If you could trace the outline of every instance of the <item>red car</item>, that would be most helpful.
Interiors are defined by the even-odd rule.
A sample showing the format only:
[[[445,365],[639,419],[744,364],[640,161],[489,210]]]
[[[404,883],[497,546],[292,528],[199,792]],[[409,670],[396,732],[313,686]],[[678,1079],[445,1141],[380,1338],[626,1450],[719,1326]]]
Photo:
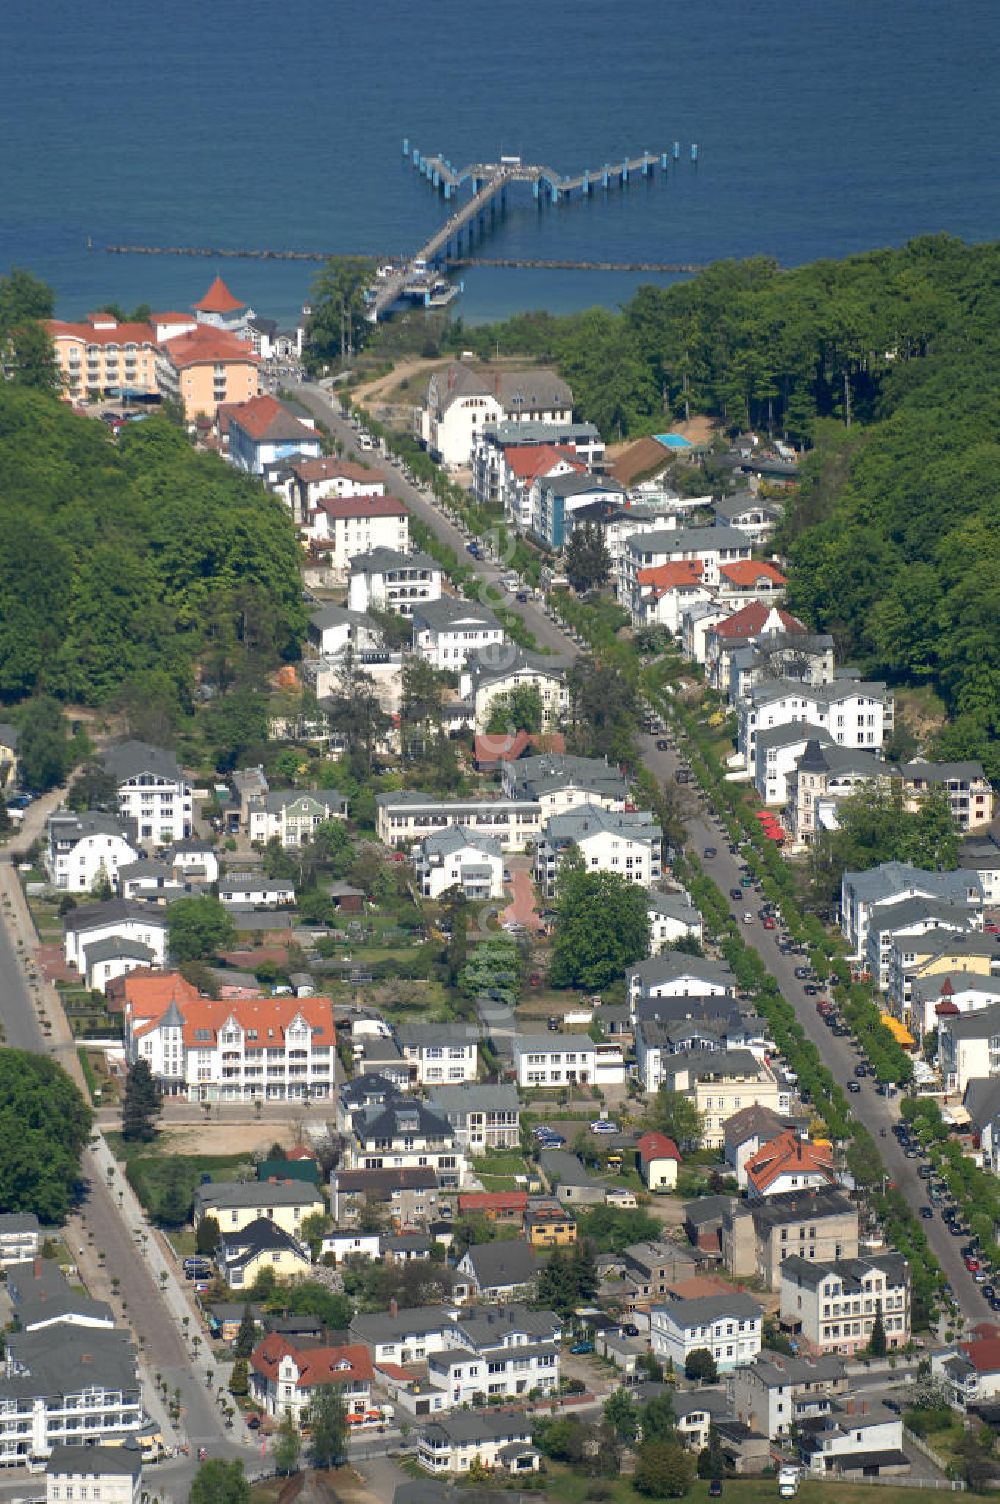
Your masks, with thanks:
[[[979,1271],[980,1265],[977,1259],[970,1257],[965,1259],[965,1266],[970,1273],[975,1273]]]
[[[774,918],[770,916],[766,916],[762,922],[764,930],[775,930],[776,926],[776,922]]]

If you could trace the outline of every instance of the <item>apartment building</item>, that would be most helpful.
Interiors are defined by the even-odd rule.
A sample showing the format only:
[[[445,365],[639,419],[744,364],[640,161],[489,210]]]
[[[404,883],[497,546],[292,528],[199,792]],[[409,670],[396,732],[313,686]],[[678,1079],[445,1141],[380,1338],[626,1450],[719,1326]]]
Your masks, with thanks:
[[[649,896],[648,913],[650,924],[650,957],[657,956],[680,940],[687,938],[701,941],[703,934],[703,922],[701,914],[692,904],[687,892],[670,892],[652,891]]]
[[[6,1355],[0,1371],[0,1466],[25,1467],[32,1461],[46,1459],[57,1445],[100,1444],[139,1432],[146,1420],[134,1351],[124,1331],[86,1329],[60,1324],[40,1330],[6,1334]]]
[[[447,1084],[475,1082],[478,1074],[479,1056],[478,1048],[479,1034],[474,1026],[457,1023],[445,1024],[400,1024],[395,1031],[403,1061],[409,1066],[413,1082],[419,1086],[434,1087]]]
[[[300,1344],[277,1332],[270,1332],[255,1348],[249,1360],[251,1396],[269,1416],[280,1420],[289,1412],[296,1424],[301,1425],[314,1398],[324,1386],[333,1385],[342,1397],[349,1425],[363,1424],[372,1410],[371,1393],[374,1372],[368,1349],[361,1344],[327,1345]]]
[[[846,1393],[848,1382],[844,1360],[836,1355],[787,1356],[764,1349],[753,1363],[737,1370],[728,1380],[729,1397],[737,1418],[774,1441],[787,1437],[805,1422],[830,1415],[837,1396]]]
[[[455,1132],[456,1142],[471,1155],[481,1155],[487,1150],[517,1147],[520,1142],[519,1101],[517,1088],[512,1084],[477,1083],[470,1080],[460,1084],[446,1084],[434,1086],[429,1095],[429,1106],[448,1121]]]
[[[355,1119],[351,1138],[344,1149],[344,1169],[376,1170],[416,1168],[434,1170],[441,1188],[457,1189],[465,1184],[470,1172],[469,1162],[450,1122],[421,1102],[400,1097]]]
[[[115,780],[119,812],[124,819],[132,822],[139,842],[147,846],[165,846],[192,836],[193,787],[182,771],[173,753],[136,740],[129,740],[106,749],[101,758],[105,772]]]
[[[982,887],[977,875],[968,871],[932,872],[899,862],[888,862],[863,872],[845,872],[842,879],[841,896],[841,928],[855,958],[859,960],[866,956],[871,912],[877,907],[898,904],[914,898],[923,898],[981,913],[983,905]]]
[[[663,836],[661,829],[649,811],[610,811],[595,805],[583,804],[562,814],[550,817],[536,846],[534,878],[544,896],[553,897],[556,890],[561,859],[569,851],[579,851],[587,871],[612,872],[647,889],[660,878]]]
[[[758,1277],[765,1289],[780,1290],[782,1264],[793,1254],[811,1262],[834,1262],[858,1257],[858,1210],[840,1191],[829,1190],[796,1192],[753,1202],[733,1202],[723,1214],[721,1232],[723,1260],[731,1275]]]
[[[380,1209],[396,1230],[423,1226],[436,1218],[438,1206],[438,1180],[436,1172],[429,1167],[411,1166],[376,1170],[334,1170],[330,1180],[330,1209],[335,1223],[342,1227],[356,1227],[367,1209]]]
[[[75,893],[90,892],[103,880],[116,889],[120,869],[135,863],[140,855],[133,824],[117,816],[98,813],[75,814],[59,810],[48,818],[44,863],[50,883],[59,890]]]
[[[429,554],[384,546],[377,546],[352,556],[349,561],[348,605],[352,610],[366,612],[371,608],[393,611],[411,617],[416,605],[439,600],[442,594],[442,568]]]
[[[210,1216],[216,1220],[223,1235],[239,1234],[259,1221],[265,1221],[292,1237],[300,1236],[302,1222],[311,1215],[324,1209],[323,1196],[315,1185],[302,1181],[270,1182],[228,1182],[219,1181],[198,1185],[193,1200],[193,1222],[196,1229],[204,1218]]]
[[[634,1015],[635,1004],[640,998],[655,999],[678,997],[704,998],[734,996],[737,988],[736,978],[727,966],[706,958],[689,956],[681,952],[666,951],[626,969],[627,994]]]
[[[837,807],[840,801],[856,791],[859,787],[885,775],[887,767],[878,752],[838,746],[823,728],[813,728],[811,737],[785,777],[787,790],[786,823],[793,840],[800,845],[810,845],[819,831],[837,829]]]
[[[944,1090],[964,1095],[971,1081],[1000,1076],[1000,1002],[978,1011],[964,1014],[940,1013],[938,1017],[938,1062]]]
[[[729,1371],[752,1361],[761,1351],[763,1308],[747,1294],[736,1291],[694,1299],[675,1299],[653,1305],[650,1312],[650,1341],[652,1353],[662,1362],[670,1361],[678,1372],[682,1371],[691,1353],[702,1348],[710,1352],[720,1373]]]
[[[837,1184],[832,1149],[824,1143],[812,1143],[793,1128],[786,1128],[761,1146],[745,1163],[744,1169],[748,1201],[758,1201],[790,1193],[823,1189]]]
[[[523,1088],[564,1086],[570,1084],[601,1085],[623,1085],[625,1078],[624,1056],[620,1042],[596,1043],[586,1034],[550,1034],[540,1035],[520,1034],[514,1036],[514,1062],[518,1085]]]
[[[921,936],[902,936],[894,942],[890,961],[888,999],[890,1009],[898,1019],[909,1017],[918,990],[943,986],[949,978],[974,977],[984,993],[989,991],[991,979],[1000,976],[1000,937],[992,933],[975,930],[954,931],[932,928]],[[975,1006],[987,1006],[991,998],[983,995]],[[960,1011],[970,1011],[966,1005]],[[916,1014],[911,1020],[916,1025]]]
[[[504,892],[504,864],[502,844],[497,837],[481,834],[470,826],[453,825],[426,836],[419,844],[414,854],[414,860],[417,885],[423,897],[437,901],[450,889],[458,887],[469,901],[481,901],[502,897]]]
[[[470,655],[503,643],[505,639],[504,629],[495,614],[487,607],[450,596],[443,596],[435,601],[420,602],[413,608],[413,651],[436,669],[455,672],[464,668]]]
[[[557,425],[572,423],[573,396],[569,386],[553,371],[538,367],[520,371],[492,371],[473,362],[460,361],[430,375],[421,416],[421,437],[432,457],[451,467],[471,466],[477,439],[486,426],[504,423]]]
[[[528,687],[537,691],[541,702],[543,732],[553,730],[564,720],[568,710],[567,663],[553,656],[528,651],[513,644],[505,643],[470,654],[461,672],[459,692],[471,707],[474,731],[484,732],[491,718],[495,702],[517,689]]]
[[[837,745],[877,750],[891,737],[894,724],[893,697],[883,683],[843,676],[828,684],[810,685],[790,679],[759,683],[738,706],[738,750],[748,768],[755,762],[755,745],[758,732],[797,721],[826,730]]]
[[[992,823],[994,811],[994,793],[980,763],[975,761],[936,763],[921,759],[902,764],[898,770],[903,782],[905,805],[911,810],[917,808],[921,800],[929,793],[943,790],[947,795],[952,815],[959,830],[967,832]]]
[[[503,504],[506,523],[522,533],[531,530],[538,486],[549,480],[586,475],[586,467],[571,448],[549,444],[514,446],[501,450],[477,443],[473,456],[474,488],[477,481],[496,493],[495,502]],[[482,479],[488,472],[489,480]]]
[[[812,1351],[840,1353],[848,1357],[866,1350],[869,1345],[876,1316],[880,1315],[889,1349],[904,1347],[910,1341],[910,1280],[908,1264],[896,1252],[820,1264],[793,1254],[781,1265],[780,1308],[781,1324]]]
[[[316,996],[299,998],[282,996],[233,1000],[171,999],[149,1016],[125,1016],[125,1050],[129,1063],[146,1060],[163,1094],[195,1101],[304,1101],[330,1098],[334,1081],[335,1035],[330,999]]]
[[[499,1469],[513,1474],[535,1472],[540,1468],[541,1456],[531,1443],[533,1424],[530,1416],[510,1413],[482,1414],[457,1411],[428,1423],[419,1431],[417,1441],[417,1460],[424,1469],[435,1476],[467,1475],[474,1462],[488,1470]]]
[[[138,1440],[134,1444],[121,1446],[102,1446],[82,1444],[60,1445],[53,1448],[46,1466],[46,1485],[45,1504],[61,1504],[74,1500],[90,1500],[94,1504],[142,1504],[142,1453]]]
[[[472,488],[477,500],[484,505],[507,505],[508,492],[513,483],[512,468],[506,456],[531,448],[554,449],[560,453],[565,451],[587,470],[600,474],[604,468],[605,444],[597,428],[591,423],[518,421],[477,422],[472,454]],[[517,509],[512,505],[507,515],[513,523]]]
[[[883,993],[889,989],[894,957],[898,957],[899,966],[905,969],[921,951],[928,935],[941,930],[948,939],[960,933],[981,933],[984,921],[982,909],[958,905],[920,896],[870,908],[864,966]]]
[[[321,457],[321,438],[311,414],[296,404],[294,409],[268,393],[239,404],[229,405],[224,409],[228,434],[227,452],[230,463],[248,473],[261,476],[282,461],[296,455],[315,459]]]
[[[121,322],[112,314],[97,311],[79,322],[47,320],[45,326],[51,340],[65,394],[73,403],[119,396],[127,401],[158,394],[158,344],[155,330],[149,322]]]
[[[157,379],[162,395],[180,403],[186,419],[191,421],[203,416],[215,417],[220,406],[248,402],[260,394],[260,363],[250,344],[238,335],[225,329],[199,323],[195,328],[161,342],[157,364]]]
[[[284,849],[298,849],[307,843],[319,826],[329,821],[348,819],[348,800],[333,789],[293,790],[272,791],[249,799],[247,815],[247,832],[251,843],[263,845],[276,838]]]
[[[541,807],[545,820],[583,805],[597,806],[610,811],[624,811],[628,796],[628,785],[619,768],[608,763],[607,759],[581,757],[555,752],[517,758],[504,763],[501,770],[501,785],[505,797],[536,802]]]
[[[365,588],[376,596],[390,593],[398,581],[379,576],[377,566],[380,561],[410,558],[409,514],[401,502],[387,495],[369,495],[339,496],[333,495],[317,501],[309,514],[303,529],[314,555],[320,556],[332,582],[347,581],[352,571],[354,559],[371,558],[375,572]]]
[[[89,985],[98,985],[90,980],[98,957],[115,954],[114,948],[108,951],[106,943],[134,947],[128,952],[136,966],[163,966],[168,939],[166,909],[154,905],[115,898],[104,902],[80,906],[68,912],[63,918],[64,938],[64,958],[68,966],[74,967]]]
[[[537,838],[542,826],[542,811],[539,804],[531,800],[484,798],[447,800],[409,790],[376,794],[376,829],[378,837],[384,844],[397,847],[420,840],[432,832],[455,826],[466,827],[479,835],[499,839],[503,851],[522,851]]]
[[[0,1213],[0,1269],[33,1260],[39,1252],[42,1239],[41,1227],[35,1213]]]
[[[659,530],[636,535],[629,539],[624,550],[618,586],[618,599],[632,604],[633,613],[638,605],[640,596],[638,576],[640,572],[658,568],[664,565],[688,562],[700,566],[700,578],[703,585],[712,590],[720,583],[720,567],[751,558],[751,540],[736,528],[720,526],[703,528],[691,527]]]

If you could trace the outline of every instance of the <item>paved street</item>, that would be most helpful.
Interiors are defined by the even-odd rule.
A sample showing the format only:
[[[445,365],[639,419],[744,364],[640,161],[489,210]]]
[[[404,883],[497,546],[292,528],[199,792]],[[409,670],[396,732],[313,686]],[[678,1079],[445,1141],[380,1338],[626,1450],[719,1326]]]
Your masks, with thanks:
[[[805,1031],[842,1085],[852,1078],[859,1059],[848,1040],[835,1038],[817,1016],[813,999],[807,997],[793,970],[799,958],[783,956],[776,947],[776,932],[763,931],[755,914],[759,903],[754,894],[754,902],[729,905],[738,922],[747,906],[755,913],[753,925],[742,927],[746,941],[756,948],[787,999],[793,1004]],[[898,1117],[898,1099],[891,1101],[877,1095],[869,1077],[852,1103],[852,1111],[876,1138],[889,1175],[915,1209],[927,1201],[924,1185],[917,1172],[919,1160],[907,1160],[889,1129]],[[965,1318],[980,1322],[991,1314],[959,1253],[960,1240],[951,1237],[937,1216],[924,1225],[931,1246],[943,1268]],[[388,456],[377,456],[376,465],[391,477],[392,490],[484,579],[496,582],[498,570],[465,554],[465,538],[440,512],[432,500],[408,484]],[[696,816],[689,821],[689,840],[699,854],[707,846],[716,846],[718,856],[704,864],[724,894],[738,883],[738,865],[728,852],[728,842],[705,817]],[[537,605],[512,602],[511,607],[519,612],[540,643],[567,657],[578,651],[568,637]],[[303,400],[349,448],[356,447],[356,431],[339,414],[339,404],[318,387],[306,385],[299,389]],[[645,763],[662,782],[672,782],[678,759],[672,752],[658,750],[654,736],[639,739]]]
[[[744,940],[754,947],[780,986],[783,996],[792,1003],[805,1032],[817,1047],[824,1061],[841,1085],[854,1078],[854,1069],[860,1058],[847,1038],[836,1038],[822,1022],[815,1008],[815,999],[805,996],[802,983],[794,975],[794,967],[802,963],[800,957],[783,955],[776,946],[778,931],[764,931],[757,917],[760,899],[751,889],[750,897],[739,903],[728,901],[731,912],[738,922],[747,908],[755,915],[751,926],[740,924]],[[927,1201],[925,1187],[916,1170],[920,1160],[907,1160],[890,1130],[898,1119],[899,1098],[890,1100],[876,1094],[873,1080],[866,1077],[859,1095],[851,1098],[852,1111],[876,1138],[889,1175],[915,1209]],[[961,1240],[951,1237],[937,1216],[924,1225],[932,1248],[946,1274],[964,1315],[976,1322],[987,1318],[991,1313],[958,1252]],[[699,815],[689,822],[689,841],[699,857],[707,845],[717,848],[717,857],[702,860],[705,869],[725,895],[739,883],[739,863],[729,854],[727,836],[705,817]],[[673,752],[657,750],[654,737],[643,737],[642,742],[644,760],[661,781],[672,780],[679,760]]]

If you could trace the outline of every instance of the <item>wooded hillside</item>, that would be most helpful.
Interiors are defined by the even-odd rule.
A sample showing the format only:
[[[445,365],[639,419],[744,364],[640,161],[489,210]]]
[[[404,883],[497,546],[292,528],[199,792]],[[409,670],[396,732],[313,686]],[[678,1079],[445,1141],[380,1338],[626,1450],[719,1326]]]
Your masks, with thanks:
[[[42,692],[91,705],[108,702],[126,685],[152,673],[168,675],[181,700],[191,691],[194,663],[202,657],[212,680],[224,683],[236,677],[250,655],[266,666],[297,653],[304,626],[297,544],[286,507],[256,482],[237,473],[216,457],[196,454],[183,434],[158,417],[129,427],[116,444],[104,424],[79,417],[52,396],[0,383],[0,697],[8,703]]]

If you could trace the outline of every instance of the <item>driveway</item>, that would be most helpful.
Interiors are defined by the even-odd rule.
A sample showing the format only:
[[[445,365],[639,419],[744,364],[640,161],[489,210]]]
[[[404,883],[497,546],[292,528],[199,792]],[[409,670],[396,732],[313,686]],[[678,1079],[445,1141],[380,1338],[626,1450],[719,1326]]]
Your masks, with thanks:
[[[513,856],[507,858],[507,866],[511,876],[509,885],[510,901],[500,916],[502,923],[518,923],[531,935],[535,935],[541,923],[540,915],[536,905],[536,899],[529,858]]]

